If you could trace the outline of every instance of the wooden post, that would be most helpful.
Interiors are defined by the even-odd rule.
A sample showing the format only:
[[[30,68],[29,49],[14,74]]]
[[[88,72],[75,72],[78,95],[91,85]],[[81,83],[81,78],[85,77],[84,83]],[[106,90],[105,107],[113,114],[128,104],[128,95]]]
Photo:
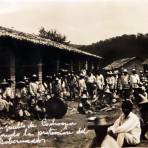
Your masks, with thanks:
[[[86,58],[85,65],[85,69],[88,70],[88,62]]]
[[[58,52],[57,54],[56,57],[57,55],[56,62],[56,72],[58,73],[60,66],[60,56]]]
[[[80,72],[81,68],[81,63],[79,59],[78,61],[78,69]]]
[[[94,70],[94,64],[92,60],[91,65],[91,70]]]
[[[73,59],[71,59],[70,62],[70,70],[73,71]]]
[[[13,82],[12,85],[12,89],[15,90],[15,85],[16,81],[15,83],[16,78],[15,71],[15,57],[14,53],[10,52],[10,78]]]
[[[38,78],[39,82],[43,83],[42,82],[42,58],[40,58],[38,64]]]

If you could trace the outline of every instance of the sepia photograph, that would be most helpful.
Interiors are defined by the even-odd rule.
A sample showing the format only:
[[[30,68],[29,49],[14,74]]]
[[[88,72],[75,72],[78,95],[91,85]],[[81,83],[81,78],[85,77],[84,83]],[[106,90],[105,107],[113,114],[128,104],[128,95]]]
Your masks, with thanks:
[[[148,0],[47,0],[0,0],[0,147],[5,148],[98,148],[96,147],[107,148],[136,147],[148,147],[148,15]]]

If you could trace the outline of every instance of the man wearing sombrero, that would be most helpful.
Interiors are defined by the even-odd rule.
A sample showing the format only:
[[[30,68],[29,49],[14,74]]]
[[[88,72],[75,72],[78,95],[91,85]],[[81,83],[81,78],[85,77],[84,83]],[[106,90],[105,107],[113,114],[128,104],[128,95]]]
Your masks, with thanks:
[[[102,144],[102,147],[110,143],[109,137],[111,136],[112,137],[115,139],[119,146],[120,147],[121,147],[125,144],[129,145],[130,146],[136,145],[140,143],[141,129],[140,125],[140,121],[136,114],[135,114],[132,112],[133,106],[132,102],[129,100],[127,100],[123,102],[122,107],[123,114],[115,121],[114,125],[109,127],[108,130],[108,134],[104,140]]]
[[[138,74],[136,73],[136,69],[132,69],[132,74],[130,76],[130,84],[133,89],[138,88],[138,84],[140,83],[140,78]]]

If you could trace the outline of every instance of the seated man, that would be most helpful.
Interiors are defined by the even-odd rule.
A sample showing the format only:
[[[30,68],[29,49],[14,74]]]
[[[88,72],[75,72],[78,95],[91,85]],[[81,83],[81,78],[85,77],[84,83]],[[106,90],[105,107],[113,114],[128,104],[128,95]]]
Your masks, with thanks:
[[[132,102],[129,100],[127,100],[123,102],[122,107],[123,114],[115,121],[114,125],[108,128],[108,135],[107,135],[102,143],[102,147],[106,147],[107,146],[109,142],[110,136],[114,138],[117,142],[120,148],[121,147],[125,144],[125,143],[129,145],[136,145],[140,143],[140,137],[141,133],[140,122],[139,118],[132,112],[133,106]]]

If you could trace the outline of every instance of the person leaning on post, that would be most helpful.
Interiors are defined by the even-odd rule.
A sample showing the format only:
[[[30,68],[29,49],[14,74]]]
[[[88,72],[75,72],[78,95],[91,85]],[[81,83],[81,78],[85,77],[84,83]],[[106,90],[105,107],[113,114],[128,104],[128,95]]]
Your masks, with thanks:
[[[120,147],[124,146],[125,145],[131,146],[138,145],[140,142],[141,131],[140,120],[137,116],[137,115],[132,112],[133,106],[132,102],[129,100],[127,100],[122,103],[122,112],[123,112],[120,116],[115,122],[113,125],[114,126],[110,126],[107,131],[108,133],[106,137],[105,137],[103,142],[102,143],[102,147],[105,147],[110,143],[109,138],[112,137],[114,138],[119,146]]]

